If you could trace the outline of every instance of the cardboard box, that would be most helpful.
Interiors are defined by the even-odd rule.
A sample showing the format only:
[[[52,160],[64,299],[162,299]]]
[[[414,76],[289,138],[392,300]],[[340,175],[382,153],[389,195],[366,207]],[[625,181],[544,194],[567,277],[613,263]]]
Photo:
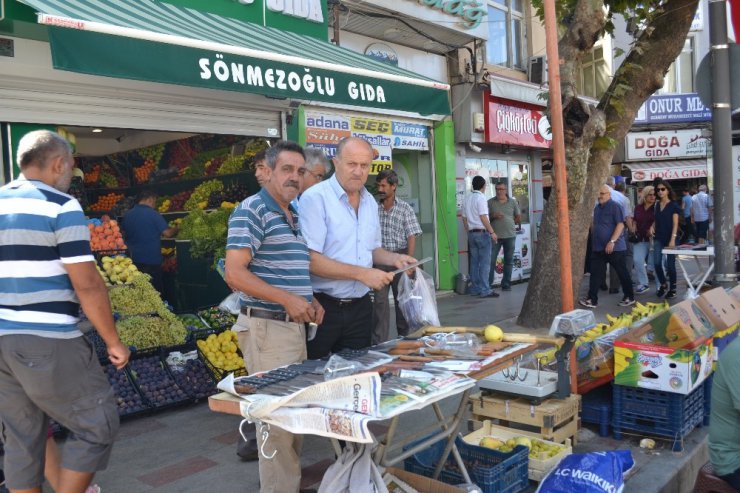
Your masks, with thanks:
[[[705,339],[690,348],[674,348],[663,345],[640,342],[643,333],[650,330],[648,326],[644,326],[640,329],[629,333],[615,341],[614,353],[615,361],[615,384],[683,394],[688,394],[704,381],[712,372],[714,357],[712,339]]]
[[[451,485],[446,484],[436,480],[393,467],[387,467],[386,471],[400,479],[421,493],[463,493],[463,490]]]
[[[709,319],[714,327],[715,332],[720,332],[733,327],[740,322],[740,301],[735,300],[722,288],[719,287],[703,293],[702,295],[694,300],[701,310]]]
[[[675,348],[690,348],[702,343],[714,334],[714,329],[710,320],[693,300],[686,300],[673,306],[669,309],[639,322],[623,337],[629,337],[630,342],[637,342],[647,344],[653,344]]]

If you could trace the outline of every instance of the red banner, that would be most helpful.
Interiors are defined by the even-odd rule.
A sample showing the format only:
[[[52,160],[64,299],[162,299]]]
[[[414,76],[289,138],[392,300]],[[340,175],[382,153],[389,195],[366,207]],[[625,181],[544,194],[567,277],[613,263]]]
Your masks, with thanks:
[[[486,93],[484,101],[484,109],[486,120],[485,136],[486,142],[538,148],[550,148],[552,141],[550,130],[550,124],[541,107],[535,106],[494,97]]]

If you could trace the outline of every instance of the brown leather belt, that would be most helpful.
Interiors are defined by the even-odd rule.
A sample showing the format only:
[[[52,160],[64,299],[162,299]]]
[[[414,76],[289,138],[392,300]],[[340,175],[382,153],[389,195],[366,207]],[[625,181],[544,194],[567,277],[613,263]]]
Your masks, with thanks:
[[[249,307],[245,307],[241,309],[241,313],[245,315],[245,316],[270,320],[275,320],[287,322],[294,322],[285,311],[275,311],[256,308]]]

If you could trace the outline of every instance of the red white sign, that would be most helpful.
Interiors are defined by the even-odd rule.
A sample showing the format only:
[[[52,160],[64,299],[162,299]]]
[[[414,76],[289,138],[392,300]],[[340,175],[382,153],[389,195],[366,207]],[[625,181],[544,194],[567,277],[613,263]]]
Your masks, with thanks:
[[[485,136],[487,142],[538,148],[551,148],[552,136],[550,130],[550,124],[541,107],[494,97],[484,92],[484,108],[486,121]]]
[[[638,169],[632,170],[632,181],[638,182],[647,181],[651,181],[659,177],[665,180],[672,180],[696,178],[702,178],[707,177],[707,170],[706,165],[702,166],[672,166],[658,167],[646,169]]]
[[[627,161],[655,159],[696,158],[705,158],[707,154],[707,147],[710,140],[702,135],[701,129],[683,129],[685,130],[646,132],[635,132],[627,134],[625,141],[626,157]]]

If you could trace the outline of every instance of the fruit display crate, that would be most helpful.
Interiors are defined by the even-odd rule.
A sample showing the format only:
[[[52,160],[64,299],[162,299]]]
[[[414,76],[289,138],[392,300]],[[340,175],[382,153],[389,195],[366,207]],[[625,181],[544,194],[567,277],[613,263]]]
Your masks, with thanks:
[[[515,493],[525,490],[529,486],[528,473],[528,448],[522,445],[516,446],[510,453],[504,453],[474,445],[470,445],[458,437],[455,441],[458,450],[472,481],[485,493]],[[407,471],[427,477],[432,476],[444,450],[446,442],[443,438],[426,449],[407,458],[404,462],[404,467]],[[450,453],[439,477],[440,481],[454,485],[464,483],[464,479],[455,460]],[[426,437],[405,447],[406,450],[430,437]]]
[[[104,372],[115,393],[118,412],[121,418],[128,417],[132,417],[149,414],[153,408],[150,402],[140,393],[139,389],[135,386],[127,369],[126,368],[119,370],[112,365],[108,359],[104,364]]]
[[[160,356],[170,374],[178,386],[186,391],[192,399],[198,401],[208,397],[218,392],[216,384],[202,359],[195,343],[188,343],[181,345],[161,348],[160,352]],[[187,358],[185,359],[175,358],[178,353]],[[186,357],[194,354],[195,357]]]
[[[221,310],[216,306],[212,306],[198,310],[197,314],[210,328],[230,328],[236,321],[236,316]]]
[[[90,330],[84,333],[84,335],[90,343],[95,351],[99,361],[103,364],[108,358],[107,346],[95,328],[91,328]]]
[[[673,451],[681,451],[683,439],[697,426],[701,426],[704,418],[704,386],[700,385],[688,395],[620,385],[613,385],[613,418],[614,438],[621,440],[623,431],[630,431],[650,435],[669,437],[673,440],[672,447]]]
[[[122,255],[124,256],[128,256],[128,249],[116,249],[100,250],[96,250],[92,251],[94,258],[99,262],[101,262],[103,257],[113,257]]]
[[[468,444],[477,446],[483,437],[493,437],[502,441],[523,436],[540,440],[557,453],[551,456],[544,452],[541,452],[535,457],[528,455],[528,475],[529,479],[540,482],[549,471],[555,467],[564,457],[573,453],[571,442],[567,438],[565,444],[557,444],[553,442],[545,440],[541,440],[536,434],[514,429],[493,425],[490,420],[484,420],[481,428],[463,437],[463,440]]]
[[[581,410],[581,420],[586,423],[597,424],[599,427],[599,436],[604,437],[608,437],[610,433],[610,428],[612,420],[612,406],[613,396],[612,385],[610,384],[592,390],[582,395]]]
[[[220,368],[214,365],[203,352],[199,346],[197,349],[199,357],[204,363],[211,376],[216,383],[220,382],[224,378],[230,373],[233,373],[235,377],[246,376],[248,375],[246,368],[241,368],[237,370],[228,370]],[[237,349],[237,354],[243,358],[243,355],[240,349]]]
[[[491,392],[474,394],[469,399],[473,419],[477,421],[488,419],[498,420],[498,424],[505,426],[535,433],[538,438],[559,443],[564,443],[566,439],[570,439],[572,444],[576,443],[578,428],[578,414],[580,399],[579,394],[573,394],[565,399],[548,399],[536,406],[524,398],[512,398]]]
[[[191,403],[193,399],[187,392],[178,385],[168,370],[165,362],[161,360],[159,347],[143,351],[137,351],[132,353],[127,367],[133,383],[139,391],[150,403],[155,409],[165,409]]]

